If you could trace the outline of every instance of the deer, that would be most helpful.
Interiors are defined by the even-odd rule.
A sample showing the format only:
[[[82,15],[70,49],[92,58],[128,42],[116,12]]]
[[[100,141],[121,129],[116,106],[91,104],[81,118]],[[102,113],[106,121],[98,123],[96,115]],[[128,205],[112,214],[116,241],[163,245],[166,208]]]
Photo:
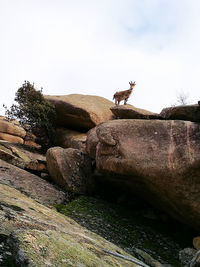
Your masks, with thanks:
[[[122,91],[116,92],[113,96],[113,101],[115,98],[115,105],[120,105],[120,103],[123,99],[124,101],[124,105],[126,105],[129,97],[130,97],[131,94],[133,89],[136,84],[135,80],[134,82],[130,81],[129,83],[130,87],[130,89]]]

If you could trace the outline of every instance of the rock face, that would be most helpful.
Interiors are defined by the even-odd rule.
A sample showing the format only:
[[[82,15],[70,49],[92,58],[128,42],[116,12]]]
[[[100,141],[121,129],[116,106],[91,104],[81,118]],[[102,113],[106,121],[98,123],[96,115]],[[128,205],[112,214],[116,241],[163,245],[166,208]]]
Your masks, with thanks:
[[[53,147],[48,150],[46,155],[47,159],[47,167],[50,174],[55,183],[61,186],[65,190],[75,193],[79,194],[83,194],[91,191],[93,186],[91,178],[91,161],[89,157],[85,154],[83,154],[80,150],[71,148],[65,149],[58,147]]]
[[[26,133],[26,131],[21,127],[17,124],[12,122],[6,121],[6,119],[2,117],[0,119],[0,132],[3,133],[4,133],[16,136],[23,138],[25,137]]]
[[[30,147],[41,148],[41,146],[36,143],[35,144],[36,135],[35,137],[32,133],[26,132],[24,128],[20,126],[19,122],[15,120],[9,121],[5,118],[7,117],[0,116],[0,140],[2,140],[13,143],[24,144],[30,146]]]
[[[138,265],[120,258],[116,258],[106,253],[103,249],[110,251],[116,251],[122,255],[134,259],[134,258],[117,246],[111,243],[94,233],[82,227],[73,220],[68,217],[58,213],[58,212],[43,205],[26,196],[10,186],[0,184],[0,238],[3,237],[5,242],[10,248],[9,252],[12,256],[15,264],[2,266],[24,266],[41,267],[54,266],[58,267],[71,266],[86,266],[90,267],[99,266],[111,267],[122,266],[133,267]]]
[[[87,136],[86,143],[86,151],[89,156],[93,159],[97,158],[96,157],[96,147],[98,143],[99,139],[98,139],[96,131],[96,127],[92,128],[89,132],[88,130]]]
[[[0,159],[4,160],[7,162],[23,169],[26,169],[32,171],[37,171],[38,173],[43,172],[47,172],[46,163],[46,157],[42,154],[41,154],[35,149],[30,149],[30,147],[25,145],[18,144],[6,142],[4,141],[0,141]]]
[[[68,194],[64,193],[61,189],[56,189],[56,187],[44,180],[37,176],[19,168],[5,162],[6,161],[0,160],[0,184],[3,184],[11,186],[27,195],[41,203],[45,204],[62,203],[66,202],[68,200],[67,195]]]
[[[182,222],[187,224],[200,231],[200,194],[200,187],[200,124],[184,121],[138,120],[114,120],[102,124],[96,127],[97,138],[99,139],[96,151],[96,159],[97,169],[101,172],[112,175],[107,177],[114,183],[118,185],[138,194]],[[89,139],[86,143],[90,143]]]
[[[41,147],[40,145],[35,142],[37,137],[32,133],[31,132],[27,132],[25,137],[24,140],[24,144],[30,146],[30,147],[34,147],[38,149],[42,148]]]
[[[112,119],[112,113],[109,108],[114,104],[112,102],[102,97],[89,95],[71,94],[72,95],[58,96],[45,96],[45,99],[54,105],[55,105],[57,116],[57,124],[62,127],[83,131],[87,131],[102,122],[108,121],[108,120]]]
[[[55,146],[59,146],[63,148],[73,148],[78,149],[82,152],[85,152],[86,146],[86,133],[82,133],[74,131],[64,128],[58,128],[56,129],[55,140]]]
[[[110,109],[115,116],[116,117],[122,119],[157,119],[162,118],[159,114],[153,113],[149,111],[143,109],[137,108],[133,106],[128,104],[129,105],[117,105],[110,108]]]
[[[165,119],[172,120],[182,120],[196,122],[200,122],[200,106],[196,104],[197,105],[187,105],[177,106],[173,107],[165,108],[161,111],[160,116],[161,116]]]
[[[17,123],[16,121],[7,121],[5,117],[1,116],[0,119],[0,140],[4,140],[10,142],[23,144],[24,143],[24,139],[23,139],[26,135],[26,131],[21,127]]]
[[[22,138],[18,136],[10,135],[12,134],[2,133],[0,131],[0,140],[4,140],[9,142],[23,144],[24,142],[23,138]]]
[[[197,251],[195,249],[191,248],[186,248],[182,250],[179,253],[179,257],[181,264],[181,266],[186,267],[191,266],[191,265],[190,266],[191,262]],[[192,266],[195,267],[193,264]]]
[[[196,236],[198,237],[193,238],[193,245],[195,249],[200,250],[200,236]]]

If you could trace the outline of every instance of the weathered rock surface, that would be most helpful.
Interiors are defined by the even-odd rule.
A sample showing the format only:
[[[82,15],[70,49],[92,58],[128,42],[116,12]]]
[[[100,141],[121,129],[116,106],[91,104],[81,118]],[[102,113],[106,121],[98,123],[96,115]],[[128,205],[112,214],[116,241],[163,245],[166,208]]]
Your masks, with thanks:
[[[40,145],[33,141],[29,140],[25,140],[24,143],[25,145],[39,149],[41,148],[41,145]]]
[[[25,145],[20,144],[16,144],[3,141],[0,141],[0,159],[4,160],[9,163],[21,168],[33,171],[42,172],[47,172],[46,162],[46,158],[45,155],[41,154],[37,149],[30,149],[30,147]]]
[[[26,131],[23,127],[21,127],[18,121],[14,120],[8,121],[9,120],[5,118],[7,117],[0,116],[0,140],[3,140],[9,142],[20,144],[24,144],[30,146],[30,147],[41,148],[41,146],[35,142],[36,136],[35,136],[31,133]]]
[[[92,169],[91,168],[91,160],[88,155],[84,154],[80,150],[71,148],[65,149],[58,147],[54,147],[49,149],[48,149],[46,157],[47,161],[47,167],[51,177],[55,183],[59,185],[65,190],[75,193],[79,194],[83,194],[91,191],[93,187],[93,184],[91,176]]]
[[[0,160],[0,184],[3,184],[11,186],[27,195],[41,203],[48,204],[59,203],[63,203],[68,200],[68,198],[67,194],[62,191],[61,189],[57,189],[54,185],[51,184],[39,177],[24,170],[10,164],[2,160]]]
[[[193,105],[184,105],[172,107],[165,108],[161,111],[160,116],[161,116],[165,119],[172,120],[182,120],[196,122],[200,122],[200,106],[197,104]]]
[[[37,137],[32,133],[31,132],[27,132],[25,137],[24,140],[24,144],[29,146],[32,147],[39,149],[41,148],[41,145],[40,145],[35,142]]]
[[[195,249],[200,250],[200,236],[196,236],[198,237],[193,238],[193,245]]]
[[[162,118],[159,114],[153,113],[149,111],[143,109],[137,108],[129,104],[125,105],[117,105],[110,108],[110,109],[115,116],[116,117],[122,119],[160,119]]]
[[[182,222],[187,224],[198,230],[200,230],[200,166],[200,124],[184,121],[140,120],[114,120],[102,124],[96,127],[96,132],[99,140],[96,153],[96,159],[97,169],[102,172],[108,174],[114,174],[107,177],[114,183],[118,185],[138,194]],[[87,139],[87,144],[91,141]]]
[[[86,151],[89,156],[93,159],[97,158],[96,157],[96,147],[98,143],[99,139],[98,139],[96,131],[96,127],[92,128],[89,132],[88,130],[87,136],[86,143]]]
[[[77,130],[86,131],[90,129],[103,122],[110,120],[113,116],[110,108],[113,104],[112,102],[102,97],[90,95],[70,94],[72,95],[58,96],[45,96],[45,99],[55,105],[57,116],[57,124],[62,127],[73,129]]]
[[[55,140],[55,145],[64,148],[73,148],[81,150],[79,151],[85,152],[86,146],[86,137],[87,137],[86,133],[82,133],[64,128],[58,128],[56,129]]]
[[[0,132],[0,140],[4,140],[10,142],[22,144],[24,143],[24,139],[20,137],[5,133]]]
[[[195,249],[191,248],[185,248],[179,252],[179,257],[181,264],[181,266],[186,267],[190,266],[190,264],[197,251]]]
[[[5,121],[7,120],[3,117],[1,117],[0,120],[0,132],[3,133],[4,133],[16,136],[23,138],[25,137],[26,133],[26,132],[23,128],[18,125],[20,124],[16,124],[14,120],[14,122],[10,121]]]
[[[45,267],[50,266],[62,267],[67,266],[84,266],[93,267],[99,266],[112,267],[123,266],[138,266],[133,263],[120,258],[116,258],[103,251],[103,249],[113,252],[117,252],[134,260],[134,258],[120,248],[104,239],[96,234],[91,232],[77,224],[76,222],[52,209],[40,204],[11,187],[0,184],[0,235],[7,239],[7,244],[10,245],[10,252],[16,263],[20,266]]]

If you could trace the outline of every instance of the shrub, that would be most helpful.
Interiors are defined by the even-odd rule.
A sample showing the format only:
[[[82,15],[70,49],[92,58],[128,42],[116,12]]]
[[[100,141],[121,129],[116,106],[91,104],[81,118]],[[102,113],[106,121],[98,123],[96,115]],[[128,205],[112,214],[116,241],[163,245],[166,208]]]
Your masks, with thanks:
[[[54,135],[54,128],[53,126],[55,121],[56,115],[55,107],[46,100],[45,99],[42,93],[42,87],[40,90],[36,90],[34,86],[34,82],[32,85],[29,81],[25,81],[23,85],[18,89],[15,95],[15,99],[16,104],[13,104],[9,109],[4,105],[5,110],[5,115],[10,119],[17,119],[22,126],[27,130],[31,131],[33,133],[37,136],[37,141],[43,148],[47,148],[53,143]]]

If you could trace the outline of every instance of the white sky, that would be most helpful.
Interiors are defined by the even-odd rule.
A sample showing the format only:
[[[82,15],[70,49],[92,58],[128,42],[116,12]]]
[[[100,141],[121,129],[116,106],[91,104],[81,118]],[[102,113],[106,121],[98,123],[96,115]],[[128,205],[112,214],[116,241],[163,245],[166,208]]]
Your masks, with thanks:
[[[98,95],[111,100],[115,91],[128,89],[130,80],[136,81],[137,84],[128,102],[134,106],[156,112],[160,112],[162,108],[169,106],[176,101],[177,95],[181,91],[189,94],[190,102],[195,104],[200,98],[199,89],[200,67],[200,0],[195,0],[0,0],[0,85],[1,91],[0,114],[4,115],[3,103],[9,106],[13,103],[16,91],[23,83],[25,79],[34,83],[37,88],[43,87],[43,94],[60,95],[75,93]]]

